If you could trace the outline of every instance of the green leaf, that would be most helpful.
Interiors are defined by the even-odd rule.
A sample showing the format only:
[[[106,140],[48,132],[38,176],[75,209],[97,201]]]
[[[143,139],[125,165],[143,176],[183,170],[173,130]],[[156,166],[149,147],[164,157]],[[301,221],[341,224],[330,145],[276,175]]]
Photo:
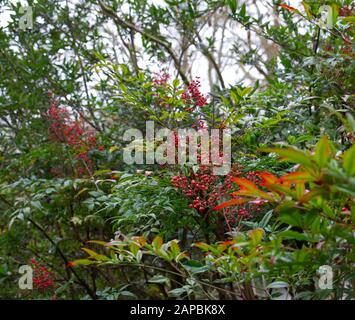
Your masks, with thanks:
[[[276,281],[272,283],[270,283],[267,287],[268,289],[272,289],[283,288],[289,287],[289,284],[287,282],[281,281]]]
[[[32,207],[36,207],[34,208],[41,210],[43,209],[42,203],[41,205],[40,201],[31,201],[31,202]]]
[[[78,198],[80,195],[90,189],[88,188],[84,188],[82,189],[76,194],[74,198]]]
[[[281,158],[281,161],[289,161],[293,163],[299,164],[305,167],[306,168],[315,169],[317,168],[316,164],[311,158],[310,154],[307,152],[302,151],[294,148],[265,148],[267,149],[262,149],[263,152],[270,152],[278,154]]]
[[[331,6],[332,10],[331,15],[331,20],[332,24],[331,24],[330,28],[333,28],[337,21],[337,20],[339,13],[339,8],[337,4],[336,3],[332,3]]]
[[[345,125],[348,127],[348,130],[351,134],[351,132],[355,132],[355,121],[353,116],[349,113],[346,114],[347,122]]]
[[[279,221],[290,225],[293,226],[301,227],[302,225],[302,217],[298,211],[299,210],[291,208],[286,211],[281,213],[279,219]]]
[[[244,2],[240,10],[239,14],[243,19],[246,15],[246,5]]]
[[[315,242],[319,241],[319,238],[313,238],[305,234],[290,230],[289,230],[278,233],[280,234],[278,235],[283,238],[292,239],[303,241],[306,241]]]
[[[179,297],[183,294],[187,292],[186,291],[184,288],[177,288],[175,289],[171,290],[170,289],[169,294],[174,297]]]
[[[305,10],[306,14],[308,18],[312,18],[313,17],[310,6],[309,5],[306,1],[302,1],[302,4]]]
[[[147,281],[149,281],[149,283],[164,284],[169,284],[170,281],[169,278],[166,277],[162,275],[155,275]]]
[[[143,255],[143,254],[142,250],[138,250],[136,254],[135,255],[136,260],[139,264],[141,262]]]
[[[250,93],[253,89],[253,87],[248,87],[244,88],[242,92],[242,96],[244,96]]]
[[[200,273],[202,273],[208,270],[209,268],[209,267],[196,260],[188,260],[188,261],[182,264],[185,269],[195,274]]]
[[[202,242],[197,242],[199,243],[195,243],[193,246],[197,247],[205,251],[209,251],[210,249],[210,245]]]
[[[248,232],[248,235],[250,239],[252,244],[255,245],[259,244],[260,243],[262,239],[264,234],[264,230],[261,228],[257,228]]]
[[[232,91],[230,91],[230,94],[233,100],[237,105],[239,101],[239,100],[236,94]]]
[[[101,254],[99,254],[92,250],[87,248],[82,248],[83,252],[84,250],[88,255],[89,253],[90,258],[92,258],[99,261],[107,261],[111,260],[106,256]]]
[[[170,247],[171,251],[173,254],[174,260],[180,253],[180,248],[177,242],[177,240],[172,240],[170,243]]]
[[[160,236],[156,236],[152,242],[153,247],[155,250],[159,250],[162,246],[163,242],[162,238]]]
[[[355,16],[347,16],[349,17],[344,17],[342,20],[343,25],[345,22],[345,24],[347,23],[351,24],[355,24]]]
[[[238,3],[238,1],[236,0],[228,0],[228,4],[230,8],[233,15],[235,15],[237,9]]]
[[[133,242],[131,242],[129,243],[129,247],[130,251],[134,254],[132,255],[136,255],[140,248],[140,247],[137,243]]]
[[[265,228],[268,224],[273,214],[273,210],[268,211],[265,215],[264,215],[259,224],[259,225],[261,228]]]
[[[346,174],[351,177],[355,175],[355,145],[352,145],[352,147],[344,153],[343,160],[343,166],[342,166]]]
[[[73,260],[70,264],[72,265],[70,266],[85,265],[90,265],[95,263],[96,262],[91,260],[85,259],[79,259],[74,261]]]
[[[174,79],[172,83],[174,88],[176,89],[179,85],[180,83],[179,79]]]
[[[334,157],[335,153],[335,149],[331,142],[329,140],[327,136],[323,136],[319,141],[316,146],[315,149],[315,153],[314,158],[317,163],[320,167],[324,167],[328,162],[329,164],[330,159]]]

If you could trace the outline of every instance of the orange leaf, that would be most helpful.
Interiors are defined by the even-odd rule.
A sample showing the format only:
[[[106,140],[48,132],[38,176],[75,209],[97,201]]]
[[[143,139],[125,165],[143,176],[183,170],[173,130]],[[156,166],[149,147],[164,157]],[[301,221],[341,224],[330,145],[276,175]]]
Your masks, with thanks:
[[[232,177],[232,181],[239,185],[241,189],[251,191],[258,191],[258,189],[256,185],[252,182],[246,179],[242,178],[238,178],[234,177],[233,179]]]
[[[269,200],[273,200],[271,196],[265,192],[258,189],[256,185],[252,182],[246,179],[242,178],[233,178],[232,181],[236,183],[240,186],[240,190],[231,194],[236,195],[241,195],[254,197],[258,197]]]
[[[132,237],[132,240],[141,246],[144,246],[146,243],[146,239],[142,236],[134,236],[136,237]]]
[[[223,208],[231,206],[245,203],[247,201],[244,199],[233,199],[228,201],[227,201],[219,205],[212,209],[216,211],[223,209]]]
[[[299,10],[293,7],[289,6],[285,4],[278,4],[280,5],[276,5],[282,7],[288,10],[299,14],[300,13]]]
[[[287,182],[292,182],[311,181],[315,181],[316,179],[308,172],[291,172],[293,173],[289,173],[281,177],[280,176],[280,181],[284,182],[289,181]]]
[[[262,179],[261,186],[267,186],[271,184],[274,184],[278,182],[278,178],[274,175],[268,172],[258,172],[259,177]]]
[[[235,243],[235,241],[229,240],[227,241],[221,242],[221,244],[226,245],[234,245]]]

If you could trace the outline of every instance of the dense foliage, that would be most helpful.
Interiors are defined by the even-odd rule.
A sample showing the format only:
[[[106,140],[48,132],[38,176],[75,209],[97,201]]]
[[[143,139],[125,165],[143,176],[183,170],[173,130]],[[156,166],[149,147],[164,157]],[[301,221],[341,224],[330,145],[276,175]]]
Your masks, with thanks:
[[[354,3],[350,0],[293,1],[291,5],[285,1],[186,0],[142,1],[120,0],[28,1],[33,10],[33,27],[20,29],[21,4],[1,0],[0,18],[10,12],[7,24],[0,29],[0,298],[29,299],[354,299],[355,146],[354,89]],[[124,136],[127,129],[138,129],[146,133],[146,121],[153,121],[156,129],[172,129],[175,152],[182,142],[177,129],[231,130],[231,171],[226,175],[214,175],[211,165],[202,163],[203,151],[197,154],[197,164],[128,164],[123,157],[128,143]],[[27,264],[33,268],[33,290],[19,290],[19,267]],[[320,270],[326,265],[332,268],[332,288],[319,287]],[[155,141],[154,148],[158,149],[161,142]]]

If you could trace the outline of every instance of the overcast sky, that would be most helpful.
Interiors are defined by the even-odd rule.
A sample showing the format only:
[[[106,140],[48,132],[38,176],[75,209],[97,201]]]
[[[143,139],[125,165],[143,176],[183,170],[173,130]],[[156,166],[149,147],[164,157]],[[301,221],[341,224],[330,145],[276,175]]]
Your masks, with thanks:
[[[207,79],[207,73],[208,65],[206,59],[201,55],[196,55],[196,56],[193,62],[192,73],[195,76],[201,76],[202,90],[206,91],[210,90],[208,82],[203,80],[203,78]],[[233,63],[230,67],[225,68],[222,72],[225,81],[227,85],[229,84],[234,85],[243,78],[243,72],[239,69],[237,64]],[[0,10],[0,27],[6,27],[11,18],[10,16],[11,12],[10,10],[6,10],[3,6]],[[263,77],[250,66],[246,66],[246,70],[251,72],[255,79],[260,79]],[[294,1],[286,1],[284,2],[301,9],[302,7],[301,0]],[[233,30],[238,33],[239,36],[246,37],[246,31],[240,26],[238,26],[238,30]],[[158,64],[153,64],[149,67],[154,71],[159,71],[160,65]],[[20,2],[23,6],[27,6],[28,2],[25,0],[12,0],[13,3]],[[267,13],[271,9],[261,5],[261,14]],[[151,0],[158,5],[164,5],[164,0]],[[248,14],[252,15],[253,6],[248,6]],[[252,81],[245,80],[245,85],[253,85]],[[233,35],[227,33],[224,37],[233,39]],[[265,0],[258,0],[259,4],[265,3]],[[79,0],[72,0],[68,2],[74,3]],[[35,10],[36,1],[34,1],[33,10]],[[144,64],[148,59],[143,59],[144,61],[140,64]],[[203,36],[210,36],[206,32]],[[243,1],[239,1],[240,6]],[[112,25],[113,29],[115,29],[113,23]],[[140,66],[144,68],[146,66],[142,65]],[[62,2],[65,6],[65,1]]]

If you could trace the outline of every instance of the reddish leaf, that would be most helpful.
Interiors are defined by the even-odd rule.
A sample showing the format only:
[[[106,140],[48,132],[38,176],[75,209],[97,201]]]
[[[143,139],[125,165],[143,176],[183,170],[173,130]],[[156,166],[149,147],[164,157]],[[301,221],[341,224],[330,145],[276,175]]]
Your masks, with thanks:
[[[233,179],[232,177],[232,181],[239,185],[241,189],[244,189],[250,191],[257,191],[258,189],[256,185],[252,182],[246,179],[242,178],[238,178],[234,177]]]
[[[260,172],[259,175],[261,177],[262,181],[260,185],[266,187],[271,191],[275,192],[279,194],[290,194],[290,192],[289,188],[285,188],[284,183],[286,181],[282,181],[281,178],[278,178],[274,175],[268,172]]]
[[[303,182],[315,181],[316,179],[308,172],[291,172],[293,173],[289,173],[281,177],[280,176],[280,181],[285,182],[298,182],[305,181]]]
[[[257,186],[252,182],[246,179],[240,178],[233,178],[232,181],[236,183],[240,186],[240,190],[231,194],[236,195],[238,195],[255,197],[259,197],[263,199],[272,200],[272,198],[270,195],[263,191],[259,190]]]
[[[228,201],[227,201],[213,208],[213,210],[217,211],[223,209],[223,208],[231,206],[245,203],[247,201],[244,199],[233,199]]]
[[[278,178],[274,175],[268,172],[258,172],[259,177],[262,179],[261,186],[267,186],[271,184],[274,184],[278,182]]]
[[[221,242],[221,244],[226,245],[234,245],[235,243],[235,241],[229,240],[227,241]]]
[[[300,13],[299,10],[293,7],[289,6],[285,4],[280,4],[276,6],[279,6],[288,10],[292,12],[294,12],[298,14]]]
[[[198,242],[194,244],[194,246],[199,248],[205,251],[208,251],[210,249],[210,245],[207,244],[202,242]]]

